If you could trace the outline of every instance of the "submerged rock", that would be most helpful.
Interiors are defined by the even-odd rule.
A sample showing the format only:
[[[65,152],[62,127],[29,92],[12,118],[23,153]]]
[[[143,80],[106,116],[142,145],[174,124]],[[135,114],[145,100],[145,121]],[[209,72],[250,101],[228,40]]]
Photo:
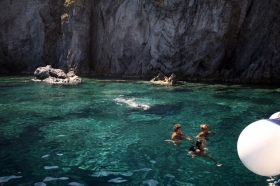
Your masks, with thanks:
[[[165,76],[164,74],[160,73],[159,75],[154,78],[150,80],[151,83],[163,85],[175,85],[178,81],[175,74],[173,72],[170,77]]]
[[[81,78],[76,75],[75,74],[72,68],[67,74],[63,71],[64,70],[52,68],[50,65],[45,66],[47,67],[40,67],[36,69],[34,73],[34,77],[32,80],[32,81],[39,82],[44,82],[52,84],[61,84],[65,85],[78,84],[82,82]]]

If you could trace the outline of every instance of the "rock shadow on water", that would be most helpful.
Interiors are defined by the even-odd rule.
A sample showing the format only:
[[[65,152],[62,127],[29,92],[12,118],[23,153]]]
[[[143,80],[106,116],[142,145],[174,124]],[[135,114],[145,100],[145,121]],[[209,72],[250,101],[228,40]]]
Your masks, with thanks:
[[[125,117],[127,121],[132,122],[135,124],[139,123],[141,125],[146,124],[151,125],[149,124],[157,125],[163,117],[176,114],[176,113],[180,113],[183,107],[182,103],[174,105],[172,104],[165,105],[167,104],[161,105],[156,105],[149,107],[151,108],[147,110],[131,109],[125,112],[126,117]]]
[[[105,115],[105,114],[101,109],[93,108],[89,107],[91,106],[86,106],[88,107],[77,109],[77,110],[66,113],[60,116],[57,116],[57,120],[55,121],[60,120],[65,121],[65,117],[66,119],[67,120],[71,119],[84,118],[89,118],[93,116],[100,115]]]

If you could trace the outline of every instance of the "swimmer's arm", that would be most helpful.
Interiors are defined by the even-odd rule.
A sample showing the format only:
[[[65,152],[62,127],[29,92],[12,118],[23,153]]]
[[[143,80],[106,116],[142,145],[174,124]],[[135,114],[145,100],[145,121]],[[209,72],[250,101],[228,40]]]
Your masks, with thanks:
[[[196,138],[199,138],[203,136],[203,132],[199,132],[201,133],[197,134]]]
[[[171,140],[174,140],[176,136],[176,133],[173,133],[171,137]]]
[[[146,108],[146,109],[150,109],[150,106],[148,105],[142,104],[144,105],[139,104],[140,106]]]
[[[186,140],[188,140],[193,143],[194,143],[193,139],[189,136],[185,134],[186,138]]]
[[[176,139],[172,140],[164,140],[169,143],[173,143],[175,146],[179,146],[181,144],[181,140],[177,140]]]
[[[181,138],[186,137],[186,140],[188,140],[192,142],[193,143],[194,143],[193,139],[191,137],[184,133],[183,132],[181,137],[183,137]]]
[[[216,134],[216,132],[212,132],[210,131],[207,133],[214,135]]]

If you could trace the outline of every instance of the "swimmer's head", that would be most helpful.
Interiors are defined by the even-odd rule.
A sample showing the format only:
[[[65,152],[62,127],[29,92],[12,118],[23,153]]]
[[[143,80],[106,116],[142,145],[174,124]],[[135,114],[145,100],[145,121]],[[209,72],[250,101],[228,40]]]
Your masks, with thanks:
[[[147,110],[151,108],[147,105],[143,105],[143,110]]]
[[[207,124],[201,124],[200,127],[201,130],[204,130],[209,129],[209,125]]]
[[[181,130],[181,125],[179,124],[175,124],[174,127],[174,131],[177,132],[180,128]]]

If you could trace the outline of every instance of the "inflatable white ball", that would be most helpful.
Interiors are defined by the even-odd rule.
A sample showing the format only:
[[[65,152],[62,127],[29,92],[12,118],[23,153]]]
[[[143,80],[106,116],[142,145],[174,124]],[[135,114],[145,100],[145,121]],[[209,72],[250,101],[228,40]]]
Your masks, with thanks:
[[[274,113],[273,115],[271,115],[269,119],[276,119],[280,120],[280,112],[278,112]]]
[[[247,168],[254,173],[263,176],[274,176],[280,174],[280,120],[270,119],[264,119],[252,123],[245,128],[241,133],[238,139],[237,145],[237,149],[239,157],[246,168]]]

